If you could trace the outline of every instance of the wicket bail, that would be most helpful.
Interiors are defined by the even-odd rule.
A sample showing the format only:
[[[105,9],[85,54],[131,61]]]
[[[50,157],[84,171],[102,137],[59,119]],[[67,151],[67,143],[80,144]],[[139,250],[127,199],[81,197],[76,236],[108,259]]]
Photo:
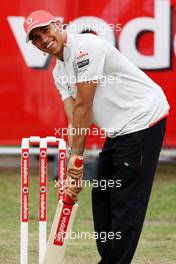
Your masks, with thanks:
[[[42,263],[45,253],[47,238],[47,151],[48,143],[58,143],[58,190],[57,192],[58,196],[58,200],[63,199],[64,191],[63,187],[66,170],[66,144],[64,140],[55,137],[51,137],[41,138],[37,136],[35,137],[23,138],[21,145],[21,222],[20,245],[20,264],[28,264],[28,222],[29,218],[28,214],[29,210],[29,161],[30,147],[30,143],[34,143],[39,145],[39,155],[40,157],[39,162],[40,166],[39,173],[39,193],[40,197],[39,202],[39,264],[43,264]]]

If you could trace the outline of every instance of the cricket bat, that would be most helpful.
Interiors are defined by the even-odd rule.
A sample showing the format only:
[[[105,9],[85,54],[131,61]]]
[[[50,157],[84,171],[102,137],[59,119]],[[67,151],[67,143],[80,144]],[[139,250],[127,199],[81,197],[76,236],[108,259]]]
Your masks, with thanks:
[[[78,208],[78,204],[73,201],[70,196],[65,195],[63,201],[61,200],[59,201],[55,214],[47,244],[43,264],[63,264],[64,257],[66,249],[69,239],[69,232],[71,231],[76,215],[77,210]],[[81,167],[83,163],[83,159],[77,158],[75,162],[75,166],[77,167]]]

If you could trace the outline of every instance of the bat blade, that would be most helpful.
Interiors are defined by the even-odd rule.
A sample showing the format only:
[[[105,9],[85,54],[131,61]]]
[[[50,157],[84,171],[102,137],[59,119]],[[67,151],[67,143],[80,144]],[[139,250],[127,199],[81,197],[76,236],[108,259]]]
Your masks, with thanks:
[[[64,196],[64,200],[60,200],[57,207],[50,233],[45,253],[44,260],[42,264],[63,264],[64,257],[70,234],[76,215],[78,207],[78,204],[75,204],[72,199],[68,196]],[[83,162],[83,158],[79,159],[77,159],[74,166],[81,167],[83,163]]]
[[[69,232],[72,228],[76,215],[78,207],[78,204],[70,205],[71,204],[66,204],[62,201],[60,200],[58,204],[53,222],[47,245],[44,259],[43,264],[62,264],[63,262],[66,249],[69,239]]]

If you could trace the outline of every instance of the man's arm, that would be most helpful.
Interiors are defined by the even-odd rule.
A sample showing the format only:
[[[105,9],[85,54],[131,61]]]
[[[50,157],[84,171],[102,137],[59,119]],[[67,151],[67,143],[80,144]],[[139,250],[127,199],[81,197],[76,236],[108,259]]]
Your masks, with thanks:
[[[86,129],[89,128],[92,122],[92,109],[93,101],[97,84],[97,81],[88,81],[90,82],[86,82],[78,83],[77,86],[77,98],[76,98],[73,110],[73,127],[76,131],[75,135],[72,138],[72,153],[75,154],[82,155],[84,151],[86,136]]]
[[[64,109],[66,115],[68,120],[68,142],[71,147],[72,145],[72,137],[70,133],[72,127],[73,121],[73,111],[75,100],[71,97],[69,97],[63,101]]]
[[[77,97],[74,103],[73,112],[73,128],[76,129],[77,134],[76,132],[72,137],[72,154],[69,160],[67,167],[67,171],[68,175],[67,179],[72,181],[72,179],[76,179],[77,184],[78,182],[78,187],[69,187],[65,189],[65,193],[70,196],[72,196],[72,198],[75,202],[77,199],[77,197],[83,186],[79,184],[82,183],[83,171],[83,166],[80,168],[75,167],[75,161],[77,157],[78,156],[83,154],[85,145],[86,135],[84,132],[84,128],[85,129],[89,128],[92,122],[92,110],[93,100],[96,88],[97,82],[93,81],[90,82],[79,83],[77,86]],[[82,128],[84,133],[80,133],[80,132]]]
[[[91,125],[92,119],[92,110],[93,100],[95,93],[97,82],[98,81],[91,81],[87,82],[77,83],[77,97],[75,101],[72,97],[70,97],[63,101],[64,106],[64,110],[66,114],[68,121],[68,127],[70,126],[74,128],[76,133],[72,136],[68,133],[68,138],[69,142],[72,147],[73,154],[74,153],[79,154],[83,154],[85,144],[86,134],[86,129]]]

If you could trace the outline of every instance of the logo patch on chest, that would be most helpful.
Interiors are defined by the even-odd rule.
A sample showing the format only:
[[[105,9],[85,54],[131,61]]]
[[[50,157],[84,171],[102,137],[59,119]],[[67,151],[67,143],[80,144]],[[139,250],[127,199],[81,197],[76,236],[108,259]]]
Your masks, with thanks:
[[[89,64],[89,59],[87,59],[77,62],[78,69],[79,68],[81,68]]]
[[[89,59],[89,55],[88,52],[84,51],[80,51],[76,59],[76,62],[78,70],[86,69],[85,68],[85,66],[89,65],[90,61]]]

